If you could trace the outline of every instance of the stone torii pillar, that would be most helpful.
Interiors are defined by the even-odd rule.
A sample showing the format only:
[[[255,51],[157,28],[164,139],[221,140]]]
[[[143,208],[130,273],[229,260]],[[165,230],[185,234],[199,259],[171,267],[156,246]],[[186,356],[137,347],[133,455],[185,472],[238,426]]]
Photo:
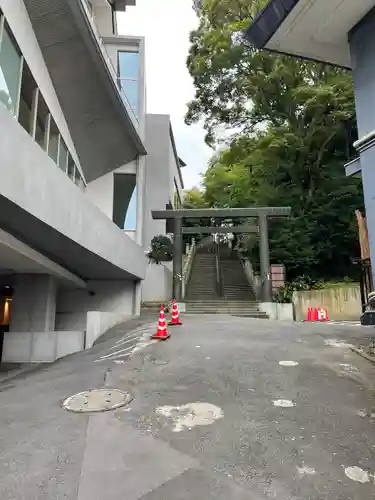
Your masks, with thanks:
[[[261,214],[259,217],[260,247],[260,265],[261,283],[262,287],[261,292],[262,302],[272,302],[272,286],[271,271],[269,251],[269,245],[268,222],[267,215]]]
[[[180,302],[182,298],[182,278],[183,270],[182,266],[183,244],[183,218],[175,218],[174,221],[173,251],[173,298],[178,302]]]

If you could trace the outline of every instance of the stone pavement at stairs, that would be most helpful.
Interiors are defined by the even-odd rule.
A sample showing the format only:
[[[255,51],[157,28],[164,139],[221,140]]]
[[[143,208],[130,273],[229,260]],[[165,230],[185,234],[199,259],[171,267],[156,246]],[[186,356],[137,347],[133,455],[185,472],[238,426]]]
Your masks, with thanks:
[[[110,332],[90,351],[74,355],[0,385],[0,500],[170,500],[206,499],[225,500],[262,500],[270,498],[281,500],[369,500],[374,494],[375,448],[375,424],[371,418],[374,402],[373,386],[375,367],[349,350],[349,345],[370,334],[368,329],[339,325],[282,323],[221,315],[217,316],[190,316],[185,318],[183,327],[173,329],[171,340],[161,343],[148,343],[148,336],[154,329],[157,318],[149,317],[120,326]],[[130,404],[114,411],[88,415],[71,413],[60,407],[65,398],[82,391],[104,387],[115,388],[131,393],[134,398]],[[127,341],[131,349],[108,357]]]

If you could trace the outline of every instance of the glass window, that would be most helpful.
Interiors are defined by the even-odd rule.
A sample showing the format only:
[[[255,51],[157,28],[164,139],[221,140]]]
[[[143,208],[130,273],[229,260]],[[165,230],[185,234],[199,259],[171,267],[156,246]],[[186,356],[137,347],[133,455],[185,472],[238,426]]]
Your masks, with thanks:
[[[77,166],[75,168],[76,175],[75,176],[75,183],[79,188],[83,190],[85,186],[85,184],[82,176]]]
[[[136,230],[137,210],[137,191],[135,186],[127,209],[124,225],[124,229],[127,230]]]
[[[66,145],[62,137],[60,137],[60,141],[59,158],[59,168],[64,172],[68,171],[67,170],[68,154],[68,150]]]
[[[39,91],[38,93],[37,112],[35,128],[35,140],[45,151],[47,148],[46,140],[47,140],[46,134],[47,130],[48,120],[49,111],[43,97]]]
[[[121,51],[118,53],[119,61],[119,78],[125,78],[137,80],[139,79],[139,54],[136,52],[125,52]]]
[[[138,100],[139,70],[139,54],[135,52],[126,52],[120,51],[118,54],[118,69],[119,85],[121,90],[125,95],[125,105],[131,109],[137,117]]]
[[[11,35],[9,29],[5,23],[1,42],[0,53],[0,103],[15,116],[17,115],[20,82],[23,60],[22,56]]]
[[[48,153],[50,157],[56,164],[58,163],[59,147],[59,132],[57,127],[53,119],[51,117],[50,132],[49,142],[48,149]]]
[[[34,110],[37,86],[29,68],[24,61],[22,76],[21,87],[21,93],[20,98],[18,120],[22,126],[28,133],[33,134],[33,110]]]
[[[120,85],[126,96],[131,109],[135,111],[137,110],[138,104],[138,83],[137,81],[127,80],[120,80]]]
[[[77,186],[81,186],[80,185],[82,181],[81,175],[79,170],[76,165],[75,167],[75,171],[74,182]]]
[[[67,172],[70,179],[74,182],[75,182],[76,168],[74,161],[70,154],[69,153],[68,164],[68,170]]]

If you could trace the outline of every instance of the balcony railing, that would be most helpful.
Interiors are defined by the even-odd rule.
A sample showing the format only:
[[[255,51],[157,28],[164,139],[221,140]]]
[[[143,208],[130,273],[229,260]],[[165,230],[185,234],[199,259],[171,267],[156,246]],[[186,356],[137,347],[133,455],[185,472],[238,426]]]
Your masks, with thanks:
[[[81,0],[88,18],[90,22],[92,29],[96,37],[103,56],[106,62],[112,77],[116,85],[121,98],[126,109],[135,127],[138,127],[139,121],[137,116],[132,108],[124,90],[120,85],[118,77],[117,72],[109,55],[103,42],[95,21],[95,17],[92,11],[92,6],[90,0]]]

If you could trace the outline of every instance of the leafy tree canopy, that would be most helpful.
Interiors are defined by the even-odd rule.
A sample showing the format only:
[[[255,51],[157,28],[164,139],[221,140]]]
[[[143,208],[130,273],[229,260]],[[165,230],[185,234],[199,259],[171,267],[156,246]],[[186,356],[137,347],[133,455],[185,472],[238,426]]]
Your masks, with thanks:
[[[354,272],[350,260],[358,254],[357,231],[354,210],[362,207],[363,200],[360,181],[346,178],[343,165],[353,155],[352,144],[356,137],[354,98],[351,76],[348,72],[325,65],[260,51],[245,43],[242,31],[266,2],[262,0],[205,0],[198,29],[192,33],[188,67],[196,88],[195,99],[189,103],[186,121],[191,123],[203,120],[206,131],[206,142],[213,147],[226,137],[228,146],[214,157],[202,181],[202,192],[189,192],[186,196],[190,207],[205,204],[212,207],[274,206],[291,205],[293,215],[291,219],[270,221],[270,235],[271,255],[274,262],[283,262],[287,267],[289,277],[307,274],[320,278],[343,277]],[[246,239],[245,244],[255,263],[258,259],[257,239],[251,236]]]

